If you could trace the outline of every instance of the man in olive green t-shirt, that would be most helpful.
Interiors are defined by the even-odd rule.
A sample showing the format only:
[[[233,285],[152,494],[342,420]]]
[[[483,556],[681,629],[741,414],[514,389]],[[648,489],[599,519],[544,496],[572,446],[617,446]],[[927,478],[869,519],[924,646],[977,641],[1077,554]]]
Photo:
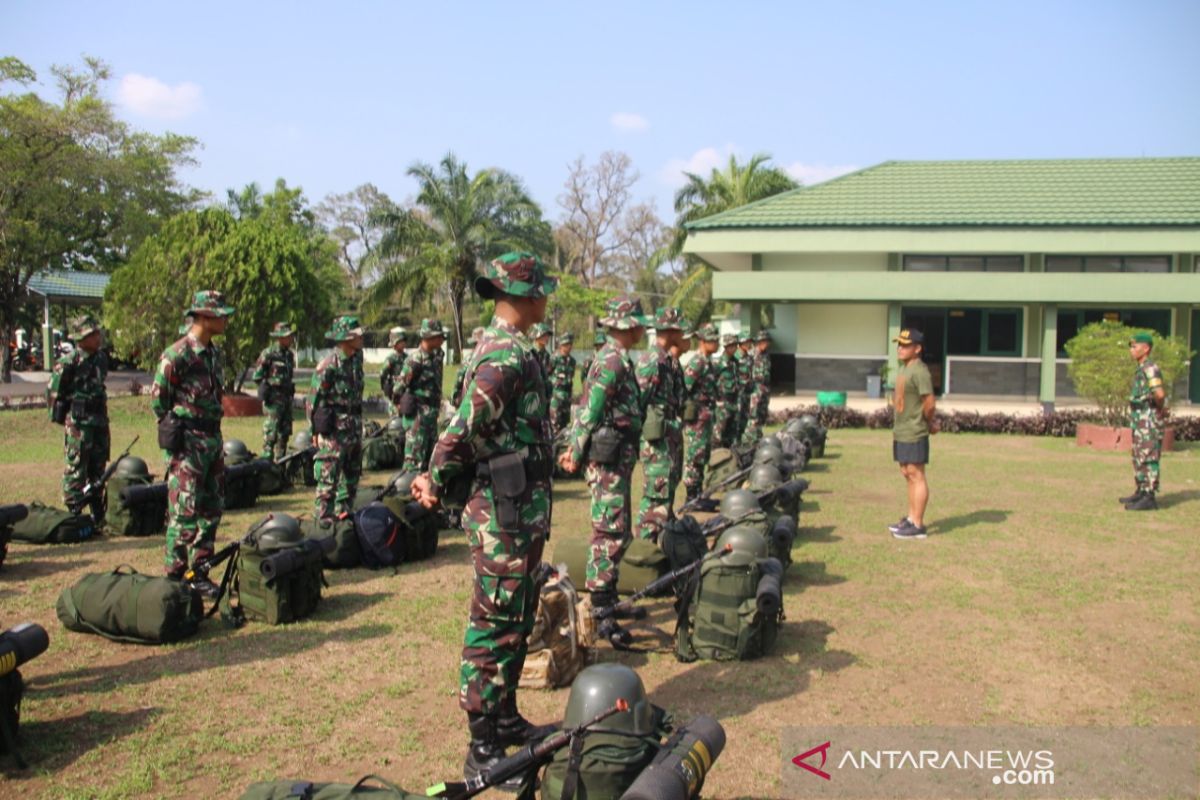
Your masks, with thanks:
[[[905,328],[894,341],[897,345],[897,355],[901,365],[895,380],[893,454],[907,482],[908,512],[899,522],[888,527],[894,537],[904,539],[922,539],[927,537],[924,516],[929,494],[925,471],[929,458],[929,436],[938,432],[938,425],[934,419],[935,405],[931,375],[922,358],[924,337],[921,331]]]

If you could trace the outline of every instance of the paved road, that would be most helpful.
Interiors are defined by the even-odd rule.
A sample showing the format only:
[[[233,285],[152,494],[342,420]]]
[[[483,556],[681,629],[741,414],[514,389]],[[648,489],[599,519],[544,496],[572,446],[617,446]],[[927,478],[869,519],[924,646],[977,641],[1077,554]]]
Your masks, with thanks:
[[[40,397],[44,395],[50,372],[13,372],[13,382],[8,384],[0,383],[0,397]],[[106,386],[111,393],[128,394],[131,385],[135,380],[148,389],[153,377],[145,372],[135,371],[109,372]]]

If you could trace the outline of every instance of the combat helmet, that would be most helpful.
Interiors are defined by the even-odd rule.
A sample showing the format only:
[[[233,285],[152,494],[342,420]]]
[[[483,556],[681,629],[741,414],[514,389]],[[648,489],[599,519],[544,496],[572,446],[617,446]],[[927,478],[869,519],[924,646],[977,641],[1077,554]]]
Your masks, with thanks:
[[[818,418],[811,414],[804,414],[797,418],[801,426],[806,429],[811,428],[816,428],[820,427]]]
[[[588,730],[603,731],[645,736],[654,734],[653,711],[642,681],[634,670],[623,664],[608,662],[589,666],[579,673],[572,684],[563,723],[563,728],[573,728],[588,722],[602,712],[608,710],[621,698],[628,703],[629,710],[612,715],[600,724]]]
[[[135,456],[129,455],[122,458],[118,463],[115,473],[116,477],[127,480],[137,480],[149,478],[148,465],[142,458]]]
[[[237,462],[248,460],[251,455],[246,445],[242,440],[236,439],[226,439],[223,444],[223,451],[225,458]]]
[[[418,473],[414,472],[400,473],[392,482],[394,489],[395,495],[404,500],[412,500],[412,485]]]
[[[259,553],[265,554],[284,549],[298,546],[305,540],[299,524],[295,517],[285,513],[273,512],[262,525],[254,532],[255,547]]]
[[[773,433],[763,437],[759,440],[758,446],[762,446],[763,443],[771,444],[782,449],[782,443],[778,433]]]
[[[305,450],[313,446],[312,436],[311,432],[307,430],[300,430],[295,433],[291,441],[291,448],[297,452]]]
[[[781,472],[774,464],[766,463],[755,464],[750,473],[748,480],[750,490],[755,493],[760,493],[772,490],[783,484],[783,477]]]
[[[749,527],[743,526],[737,526],[724,532],[719,538],[714,549],[718,551],[724,550],[728,546],[731,551],[720,557],[722,563],[732,566],[743,566],[753,563],[755,560],[768,557],[769,553],[767,539],[759,532]]]
[[[761,512],[761,508],[754,492],[744,489],[736,489],[726,493],[722,499],[720,506],[720,514],[727,519],[736,519],[755,512]]]
[[[759,445],[755,452],[753,462],[755,464],[772,464],[780,468],[784,461],[784,455],[782,449],[775,445],[763,442]]]
[[[386,427],[387,433],[396,436],[400,435],[404,433],[404,424],[402,418],[396,417],[389,420]]]

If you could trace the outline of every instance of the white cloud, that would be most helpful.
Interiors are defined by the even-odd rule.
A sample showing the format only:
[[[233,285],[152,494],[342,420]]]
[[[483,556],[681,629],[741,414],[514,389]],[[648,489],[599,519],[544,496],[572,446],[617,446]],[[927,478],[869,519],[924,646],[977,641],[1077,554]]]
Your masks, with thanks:
[[[191,115],[202,107],[202,88],[195,83],[184,82],[171,86],[155,78],[133,73],[129,73],[122,78],[118,86],[117,93],[118,102],[135,113],[146,117],[168,120],[179,120]]]
[[[691,173],[703,176],[707,176],[714,168],[719,168],[727,162],[730,155],[736,154],[739,150],[734,144],[727,144],[723,148],[709,147],[703,148],[695,152],[687,159],[672,159],[659,171],[659,177],[662,182],[675,189],[682,186],[688,181],[684,173]]]
[[[784,168],[786,172],[805,186],[821,183],[837,177],[861,169],[856,165],[836,165],[814,164],[802,162],[794,162]]]
[[[614,112],[610,118],[610,124],[616,130],[622,132],[640,132],[649,128],[649,121],[644,117],[636,113],[630,112]]]

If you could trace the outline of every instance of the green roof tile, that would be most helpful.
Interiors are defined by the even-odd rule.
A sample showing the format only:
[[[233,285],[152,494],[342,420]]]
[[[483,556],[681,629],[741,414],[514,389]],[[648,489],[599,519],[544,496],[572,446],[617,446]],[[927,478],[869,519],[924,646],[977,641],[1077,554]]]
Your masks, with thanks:
[[[811,187],[794,190],[690,223],[689,230],[736,228],[893,226],[1200,226],[1200,157],[1165,158],[981,161],[890,161]]]
[[[27,287],[38,294],[47,296],[56,300],[66,299],[85,300],[102,300],[110,278],[109,275],[68,270],[48,270],[32,275]]]

